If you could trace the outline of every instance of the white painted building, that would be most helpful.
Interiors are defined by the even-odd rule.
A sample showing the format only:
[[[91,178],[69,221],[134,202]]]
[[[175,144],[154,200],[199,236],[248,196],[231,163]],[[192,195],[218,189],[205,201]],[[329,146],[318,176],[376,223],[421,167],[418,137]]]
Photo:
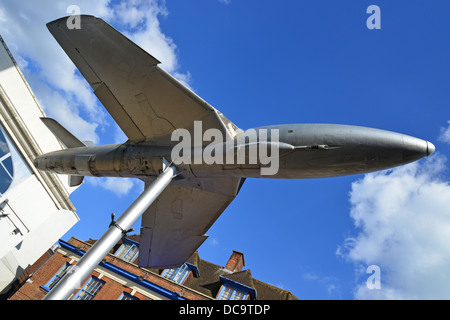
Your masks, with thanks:
[[[75,188],[69,187],[67,176],[61,176],[39,171],[33,165],[34,158],[43,153],[64,148],[39,118],[46,116],[43,111],[4,42],[0,36],[0,194],[0,294],[6,292],[17,278],[74,225],[79,219],[75,212],[75,208],[69,199],[69,195]]]

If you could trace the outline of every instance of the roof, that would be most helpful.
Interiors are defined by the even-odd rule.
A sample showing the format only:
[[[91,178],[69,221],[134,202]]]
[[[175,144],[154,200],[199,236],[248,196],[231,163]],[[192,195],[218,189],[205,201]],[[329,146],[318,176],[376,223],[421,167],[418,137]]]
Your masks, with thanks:
[[[202,293],[212,298],[216,298],[224,281],[221,277],[255,290],[257,300],[299,300],[296,296],[289,291],[277,287],[254,278],[253,277],[250,270],[248,269],[237,272],[233,272],[224,268],[224,267],[204,260],[200,258],[198,251],[196,251],[185,261],[198,267],[199,277],[191,277],[187,279],[183,285],[198,292]],[[139,241],[139,235],[126,236],[126,238],[138,243]],[[161,275],[164,269],[151,269],[147,268],[145,269]],[[123,239],[111,250],[111,254],[118,249],[123,242]],[[96,240],[90,239],[86,242],[93,244]]]
[[[299,300],[296,296],[289,291],[277,287],[254,278],[253,277],[249,269],[238,272],[232,273],[223,267],[199,258],[198,252],[195,252],[190,259],[195,260],[197,259],[200,277],[196,278],[192,278],[185,282],[184,285],[211,297],[215,299],[222,285],[220,278],[221,277],[228,279],[250,288],[255,289],[257,300]]]

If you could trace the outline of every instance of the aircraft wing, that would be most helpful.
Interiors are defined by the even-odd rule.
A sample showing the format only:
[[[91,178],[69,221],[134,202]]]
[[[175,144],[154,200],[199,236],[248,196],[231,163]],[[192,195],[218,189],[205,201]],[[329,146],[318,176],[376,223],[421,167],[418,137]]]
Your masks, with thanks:
[[[80,15],[80,29],[69,29],[67,25],[67,17],[56,20],[47,24],[48,29],[88,82],[93,89],[95,94],[131,142],[147,140],[154,144],[162,144],[167,142],[174,129],[183,128],[193,132],[193,124],[195,120],[202,121],[202,129],[215,128],[221,130],[224,139],[232,138],[239,129],[217,110],[207,103],[169,74],[158,66],[160,62],[101,19],[92,16]]]
[[[225,140],[233,138],[240,130],[222,114],[158,66],[160,62],[102,20],[92,16],[81,15],[80,20],[80,28],[69,29],[67,25],[67,17],[56,20],[47,24],[48,29],[93,89],[95,94],[131,142],[147,141],[156,145],[169,145],[171,133],[176,129],[183,128],[193,133],[194,121],[202,121],[202,131],[212,128],[220,130]],[[167,187],[143,215],[140,242],[139,265],[144,267],[165,268],[178,266],[185,262],[190,256],[208,237],[204,234],[235,197],[243,181],[239,178],[192,179],[176,180]]]
[[[170,268],[177,267],[184,263],[207,238],[206,232],[236,196],[243,182],[242,178],[216,178],[212,179],[193,179],[196,181],[182,181],[186,185],[170,184],[144,214],[142,218],[142,225],[140,233],[139,258],[138,263],[140,267],[161,268]],[[190,187],[189,183],[202,186],[200,187]]]

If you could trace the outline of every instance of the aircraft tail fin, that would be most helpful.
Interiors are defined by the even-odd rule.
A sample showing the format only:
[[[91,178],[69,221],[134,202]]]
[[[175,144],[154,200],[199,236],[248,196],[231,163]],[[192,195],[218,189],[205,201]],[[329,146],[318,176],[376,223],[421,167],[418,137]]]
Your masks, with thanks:
[[[41,119],[48,128],[56,137],[66,148],[71,148],[86,147],[87,145],[82,142],[55,120],[51,118],[46,118],[42,117]],[[79,185],[83,182],[84,176],[80,176],[70,175],[69,178],[69,186],[74,187]]]
[[[57,138],[60,142],[64,144],[66,148],[86,147],[86,144],[82,142],[71,133],[55,120],[51,118],[46,118],[42,117],[41,119],[43,122],[49,129]]]

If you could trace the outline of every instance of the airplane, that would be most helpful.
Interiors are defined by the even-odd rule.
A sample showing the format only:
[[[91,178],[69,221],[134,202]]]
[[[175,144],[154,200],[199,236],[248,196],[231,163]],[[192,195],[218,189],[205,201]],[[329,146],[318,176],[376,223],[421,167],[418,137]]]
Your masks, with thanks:
[[[89,146],[79,140],[52,118],[42,118],[44,122],[67,148],[41,155],[33,161],[38,169],[69,176],[71,186],[82,184],[83,176],[104,177],[133,177],[145,181],[146,188],[157,178],[167,163],[175,164],[177,175],[141,217],[139,267],[172,268],[182,265],[207,238],[206,232],[233,200],[247,178],[296,179],[333,177],[365,173],[391,168],[409,163],[430,155],[436,150],[431,142],[403,134],[371,128],[332,124],[282,124],[243,130],[160,67],[160,62],[101,19],[93,16],[81,15],[80,28],[68,29],[66,17],[47,23],[48,29],[93,89],[94,93],[129,139],[125,143],[111,145]]]

